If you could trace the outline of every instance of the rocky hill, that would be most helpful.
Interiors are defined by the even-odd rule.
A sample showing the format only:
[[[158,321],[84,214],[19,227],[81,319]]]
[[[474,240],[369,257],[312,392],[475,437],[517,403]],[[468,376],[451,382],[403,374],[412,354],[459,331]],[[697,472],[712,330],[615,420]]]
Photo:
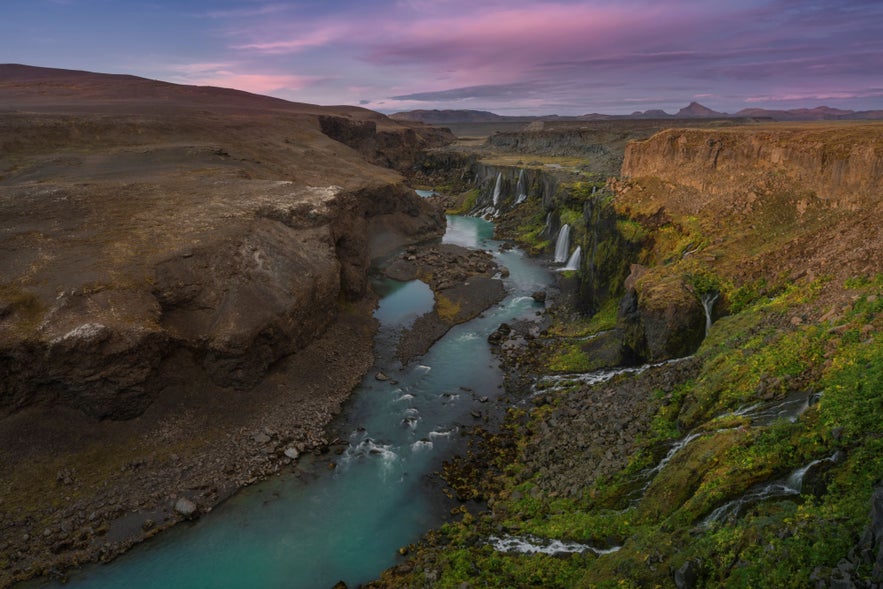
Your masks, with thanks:
[[[361,108],[308,106],[227,89],[180,86],[133,77],[7,65],[0,67],[0,445],[0,584],[83,558],[95,558],[113,527],[111,553],[150,530],[114,523],[124,513],[154,511],[155,530],[176,520],[168,501],[188,489],[195,502],[207,508],[228,492],[279,467],[283,449],[307,449],[320,440],[323,426],[370,365],[373,325],[366,275],[371,258],[401,244],[441,234],[445,219],[404,185],[394,166],[407,167],[421,149],[450,140],[446,132],[400,122]]]

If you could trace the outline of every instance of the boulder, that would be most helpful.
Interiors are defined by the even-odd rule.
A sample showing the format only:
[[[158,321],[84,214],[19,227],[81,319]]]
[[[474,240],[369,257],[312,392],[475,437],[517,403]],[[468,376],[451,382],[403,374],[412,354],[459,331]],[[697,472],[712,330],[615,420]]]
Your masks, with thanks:
[[[187,498],[182,496],[176,502],[174,508],[175,512],[188,519],[192,519],[198,516],[198,508],[195,503]]]
[[[705,329],[705,320],[703,308],[695,295],[681,276],[665,274],[665,269],[654,268],[643,272],[639,279],[628,281],[632,286],[622,298],[619,309],[618,323],[624,334],[624,347],[637,360],[653,362],[690,355],[697,349],[704,337]]]

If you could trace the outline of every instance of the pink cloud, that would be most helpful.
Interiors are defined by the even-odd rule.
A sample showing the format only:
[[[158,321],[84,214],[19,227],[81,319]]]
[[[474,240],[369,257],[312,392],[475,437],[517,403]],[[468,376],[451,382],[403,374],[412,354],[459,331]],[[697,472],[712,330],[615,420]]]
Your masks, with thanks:
[[[193,76],[186,79],[187,84],[203,86],[216,86],[236,89],[261,94],[270,93],[282,90],[301,90],[317,82],[321,78],[306,76],[275,74],[247,74],[224,71],[204,76]]]

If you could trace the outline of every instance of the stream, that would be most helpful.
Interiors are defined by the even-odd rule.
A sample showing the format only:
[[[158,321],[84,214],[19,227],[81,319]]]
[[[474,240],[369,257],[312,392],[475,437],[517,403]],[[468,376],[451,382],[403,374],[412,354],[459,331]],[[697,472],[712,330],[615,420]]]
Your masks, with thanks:
[[[293,472],[244,489],[193,524],[180,524],[105,565],[92,565],[73,573],[67,586],[86,588],[233,587],[328,589],[340,580],[352,587],[373,579],[397,561],[397,551],[443,521],[446,504],[438,484],[429,478],[457,446],[462,429],[477,422],[470,412],[483,411],[502,394],[503,375],[486,339],[502,322],[535,318],[539,307],[529,295],[552,284],[552,273],[516,250],[499,251],[499,243],[492,240],[493,224],[478,218],[449,216],[447,232],[441,241],[491,251],[499,264],[508,268],[507,298],[474,320],[453,328],[423,356],[403,367],[393,356],[399,332],[434,305],[433,292],[422,282],[399,283],[385,279],[376,280],[373,287],[382,297],[375,314],[381,325],[376,340],[376,363],[330,428],[329,439],[338,437],[349,442],[340,455],[304,456]],[[389,381],[374,378],[378,370],[389,376]]]

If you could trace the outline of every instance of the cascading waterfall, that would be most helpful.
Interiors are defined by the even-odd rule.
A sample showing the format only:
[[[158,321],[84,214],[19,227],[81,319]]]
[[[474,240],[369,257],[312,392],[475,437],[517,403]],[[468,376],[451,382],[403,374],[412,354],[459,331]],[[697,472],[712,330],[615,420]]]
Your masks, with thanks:
[[[613,546],[609,548],[598,548],[591,545],[553,539],[545,539],[530,535],[520,537],[516,536],[492,536],[488,539],[490,544],[497,552],[528,554],[535,554],[539,553],[551,555],[581,553],[589,552],[599,555],[611,554],[620,550],[622,546]]]
[[[540,235],[546,236],[550,236],[551,226],[551,220],[552,214],[550,211],[546,216],[545,223]]]
[[[526,189],[524,185],[524,169],[520,169],[516,186],[516,194],[517,196],[514,204],[517,205],[522,203],[526,201],[527,199]]]
[[[700,299],[705,313],[706,323],[705,335],[708,336],[712,323],[712,313],[714,305],[719,296],[719,292],[710,291],[701,295]]]
[[[570,231],[570,226],[567,223],[560,228],[556,244],[554,259],[554,263],[566,263],[568,256],[570,241],[569,237]]]
[[[565,266],[559,269],[559,271],[573,271],[578,270],[581,260],[581,246],[577,246],[576,248],[568,259]]]
[[[500,172],[497,177],[493,193],[492,202],[494,209],[498,208],[500,196],[502,181],[502,173]]]
[[[780,480],[757,486],[750,490],[746,494],[719,507],[712,512],[701,522],[700,527],[706,529],[715,524],[740,517],[745,511],[749,507],[765,500],[800,495],[806,473],[815,466],[825,461],[834,462],[838,460],[839,456],[836,452],[833,456],[822,459],[817,459],[791,472],[784,482]]]

